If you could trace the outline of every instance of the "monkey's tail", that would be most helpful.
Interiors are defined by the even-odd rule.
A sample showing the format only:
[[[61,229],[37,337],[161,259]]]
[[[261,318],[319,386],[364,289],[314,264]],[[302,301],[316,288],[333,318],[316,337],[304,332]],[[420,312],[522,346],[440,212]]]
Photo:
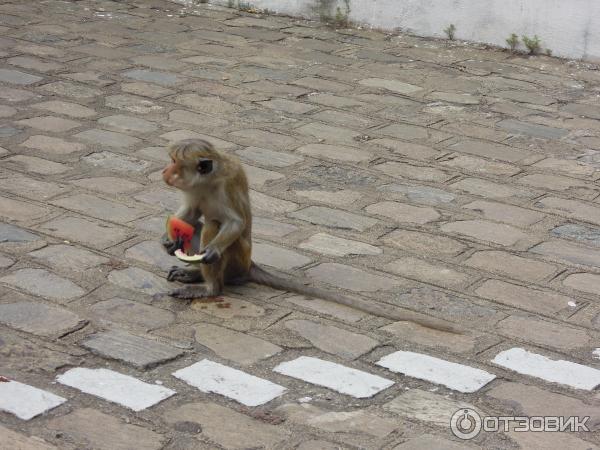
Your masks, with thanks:
[[[446,321],[415,312],[400,309],[389,305],[367,300],[357,297],[352,297],[341,294],[334,291],[330,291],[306,285],[290,278],[276,275],[269,272],[252,262],[248,281],[267,286],[276,289],[294,292],[298,294],[330,301],[350,307],[377,316],[389,319],[395,321],[410,321],[431,329],[458,334],[463,334],[463,331],[458,328],[453,324]]]

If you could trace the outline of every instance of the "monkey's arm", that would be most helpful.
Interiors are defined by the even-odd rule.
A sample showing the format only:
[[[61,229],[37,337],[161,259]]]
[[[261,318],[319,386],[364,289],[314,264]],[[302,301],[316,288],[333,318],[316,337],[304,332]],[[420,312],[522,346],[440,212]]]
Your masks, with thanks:
[[[210,264],[218,260],[228,247],[240,237],[244,229],[245,223],[238,215],[232,215],[220,223],[219,231],[212,241],[207,245],[204,252],[205,256],[202,262],[208,264]]]

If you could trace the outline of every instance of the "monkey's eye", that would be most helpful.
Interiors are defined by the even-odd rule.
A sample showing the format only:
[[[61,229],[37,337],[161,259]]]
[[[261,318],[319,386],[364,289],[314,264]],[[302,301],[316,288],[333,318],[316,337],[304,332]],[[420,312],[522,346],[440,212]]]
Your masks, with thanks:
[[[200,160],[197,167],[197,171],[201,174],[207,174],[211,172],[213,168],[213,161],[208,159],[204,159],[206,160]]]

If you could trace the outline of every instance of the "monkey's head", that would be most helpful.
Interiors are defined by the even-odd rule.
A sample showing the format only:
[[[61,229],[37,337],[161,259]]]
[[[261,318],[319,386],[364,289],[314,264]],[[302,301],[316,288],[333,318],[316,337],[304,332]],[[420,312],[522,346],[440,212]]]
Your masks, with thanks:
[[[187,139],[172,144],[168,146],[168,150],[171,161],[164,169],[162,173],[163,179],[165,183],[184,191],[189,191],[199,186],[204,185],[212,180],[221,161],[220,156],[211,143],[201,139]]]

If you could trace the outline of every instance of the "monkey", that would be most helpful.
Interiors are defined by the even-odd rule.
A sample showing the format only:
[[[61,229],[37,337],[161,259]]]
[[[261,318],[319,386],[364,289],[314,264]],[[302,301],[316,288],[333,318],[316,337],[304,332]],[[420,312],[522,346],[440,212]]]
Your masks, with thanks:
[[[192,245],[197,247],[203,256],[201,263],[185,268],[174,266],[168,273],[166,280],[202,284],[175,289],[168,294],[174,298],[189,299],[217,296],[222,293],[225,285],[238,285],[251,282],[345,305],[373,315],[396,321],[410,321],[432,329],[459,334],[463,334],[454,324],[411,311],[400,310],[390,305],[372,302],[362,298],[348,296],[332,291],[310,286],[289,277],[276,275],[255,264],[251,259],[252,243],[251,239],[252,221],[248,182],[242,166],[234,157],[217,151],[210,142],[200,139],[188,139],[170,144],[167,148],[171,161],[162,171],[164,183],[181,191],[185,200],[174,215],[197,228]],[[183,245],[180,241],[171,241],[166,234],[160,239],[167,253],[172,254]]]

